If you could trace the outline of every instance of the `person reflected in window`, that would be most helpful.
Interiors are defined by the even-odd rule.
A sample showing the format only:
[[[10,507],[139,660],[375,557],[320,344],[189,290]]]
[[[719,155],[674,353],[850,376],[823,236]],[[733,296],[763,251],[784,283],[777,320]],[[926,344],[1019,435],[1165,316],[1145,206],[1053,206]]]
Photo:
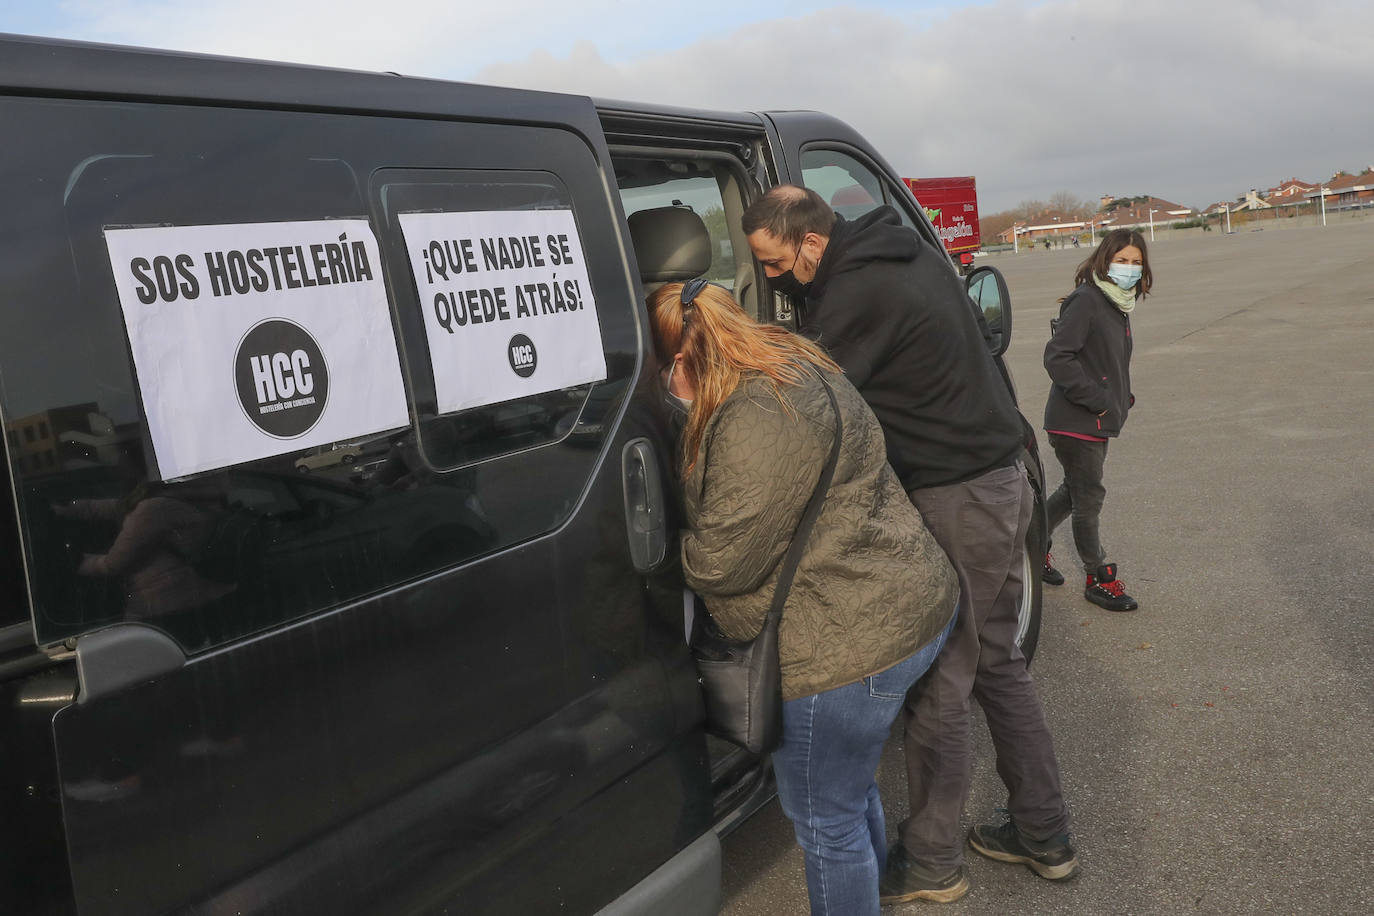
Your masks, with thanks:
[[[58,516],[80,521],[117,523],[120,530],[105,553],[84,555],[77,566],[78,576],[119,578],[124,584],[126,618],[151,619],[210,603],[236,590],[236,583],[215,581],[199,573],[192,562],[201,550],[209,533],[219,495],[201,491],[187,484],[174,488],[159,482],[145,482],[121,499],[79,499],[53,507]]]
[[[886,854],[885,825],[875,775],[884,742],[912,684],[930,667],[953,625],[958,588],[955,572],[888,464],[882,429],[862,397],[818,346],[779,327],[753,322],[724,288],[696,280],[661,286],[650,298],[654,342],[669,406],[682,416],[680,483],[686,520],[681,547],[685,580],[703,599],[715,624],[730,639],[753,639],[763,625],[790,542],[829,458],[837,424],[825,385],[834,391],[844,432],[833,478],[808,540],[782,614],[779,641],[784,707],[782,744],[772,756],[781,802],[803,850],[811,911],[816,916],[878,916],[879,878]]]

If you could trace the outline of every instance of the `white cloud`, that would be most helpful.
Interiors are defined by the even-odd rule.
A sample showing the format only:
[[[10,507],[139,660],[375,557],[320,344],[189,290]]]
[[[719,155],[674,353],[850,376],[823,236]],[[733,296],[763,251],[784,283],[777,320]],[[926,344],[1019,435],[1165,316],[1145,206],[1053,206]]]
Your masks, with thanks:
[[[1158,0],[1150,5],[1122,0],[1051,0],[1033,6],[1015,2],[965,9],[917,26],[891,14],[842,8],[756,25],[673,51],[622,62],[604,61],[591,44],[581,44],[565,59],[541,53],[481,70],[476,80],[696,107],[739,108],[814,108],[838,116],[863,132],[898,170],[907,175],[976,174],[987,212],[1064,189],[1086,198],[1149,193],[1199,206],[1295,175],[1311,181],[1374,162],[1374,120],[1366,115],[1374,74],[1369,35],[1374,34],[1374,9],[1356,3],[1298,5],[1261,0],[1203,3],[1192,0]]]
[[[594,38],[601,53],[617,59],[640,56],[654,48],[672,48],[733,27],[743,21],[807,13],[830,5],[829,0],[755,0],[746,8],[733,0],[696,0],[689,9],[675,9],[650,0],[582,0],[559,3],[539,0],[186,0],[62,0],[58,34],[88,40],[359,69],[386,70],[457,79],[468,78],[483,66],[522,57],[539,48],[566,56],[578,40]],[[866,7],[903,6],[911,19],[942,16],[945,0],[859,0]],[[20,7],[45,5],[50,0],[8,0]],[[11,14],[0,9],[0,32]]]
[[[559,36],[567,31],[569,15],[538,0],[503,0],[499,3],[446,0],[251,0],[188,3],[183,0],[72,0],[66,8],[71,19],[80,22],[83,34],[99,40],[198,52],[370,70],[388,70],[435,75],[469,72],[489,62],[526,53],[531,46],[559,46]],[[620,5],[613,0],[581,0],[578,13],[593,20],[609,18]]]
[[[1149,193],[1199,206],[1295,175],[1311,181],[1374,162],[1374,119],[1366,114],[1374,80],[1374,6],[1355,0],[1299,4],[1286,0],[1012,0],[976,3],[934,0],[860,0],[857,6],[822,8],[823,0],[762,0],[746,8],[727,0],[701,0],[686,10],[640,0],[589,0],[560,6],[543,0],[201,0],[67,0],[70,37],[497,83],[693,107],[740,109],[813,108],[834,114],[863,132],[906,175],[976,174],[984,209],[989,212],[1066,189],[1084,198]],[[771,18],[742,27],[746,18]]]

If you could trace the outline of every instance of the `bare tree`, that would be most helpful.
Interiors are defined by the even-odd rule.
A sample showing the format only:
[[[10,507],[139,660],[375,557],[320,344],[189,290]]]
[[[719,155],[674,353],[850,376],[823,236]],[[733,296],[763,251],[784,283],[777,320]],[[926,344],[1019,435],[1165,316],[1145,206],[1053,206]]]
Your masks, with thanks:
[[[1029,222],[1033,221],[1039,216],[1043,215],[1048,206],[1042,201],[1038,200],[1024,200],[1018,204],[1016,208],[1012,211],[1017,219]]]
[[[1076,217],[1081,216],[1086,207],[1085,202],[1067,190],[1056,191],[1050,198],[1049,203],[1050,208],[1057,213],[1070,217]]]
[[[1017,211],[1008,210],[986,215],[980,215],[980,232],[984,244],[992,244],[999,234],[1012,226],[1014,221],[1019,218]]]

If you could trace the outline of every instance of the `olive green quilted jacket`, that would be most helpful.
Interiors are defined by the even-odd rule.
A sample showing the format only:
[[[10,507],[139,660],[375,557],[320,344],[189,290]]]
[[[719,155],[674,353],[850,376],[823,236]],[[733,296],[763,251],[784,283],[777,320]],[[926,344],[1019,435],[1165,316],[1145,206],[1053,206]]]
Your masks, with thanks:
[[[958,595],[957,576],[888,465],[881,428],[860,394],[840,375],[828,375],[842,413],[844,433],[833,482],[807,544],[782,614],[780,648],[784,699],[791,700],[858,681],[902,661],[939,634],[951,618]],[[785,410],[762,377],[746,380],[713,414],[704,433],[699,459],[683,486],[688,528],[682,535],[682,556],[687,583],[702,596],[720,628],[729,638],[750,639],[760,630],[773,596],[781,562],[828,457],[834,430],[833,413],[821,381],[813,375],[803,384],[782,389],[794,410]]]

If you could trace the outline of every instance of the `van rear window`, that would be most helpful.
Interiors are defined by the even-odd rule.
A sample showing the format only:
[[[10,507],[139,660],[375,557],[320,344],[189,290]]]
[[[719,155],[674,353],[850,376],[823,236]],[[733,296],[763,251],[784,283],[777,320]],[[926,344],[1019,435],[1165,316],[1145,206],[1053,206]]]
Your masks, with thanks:
[[[563,144],[595,174],[590,152],[556,130],[305,113],[0,98],[9,141],[0,156],[6,178],[8,217],[0,227],[0,365],[3,412],[36,629],[45,645],[113,622],[136,621],[160,628],[192,652],[366,596],[549,531],[566,518],[584,490],[635,365],[633,301],[597,296],[606,274],[579,239],[577,199],[559,175],[516,168],[521,158]],[[434,365],[471,360],[476,350],[430,352],[489,316],[500,284],[508,311],[533,308],[553,334],[524,329],[490,335],[494,369],[459,378],[459,399],[445,401]],[[430,242],[462,241],[442,234],[408,247],[402,216],[442,229],[468,226],[481,288],[416,286]],[[427,338],[424,322],[440,292],[449,297],[448,328]],[[309,320],[283,310],[307,292],[318,307]],[[203,408],[202,386],[226,391],[220,408]],[[481,159],[484,170],[457,170],[457,150]],[[18,545],[0,540],[4,563],[20,563]],[[338,330],[358,345],[349,357],[329,335]],[[491,379],[492,391],[464,402],[468,388]],[[538,258],[548,277],[520,273]],[[321,408],[326,365],[332,407]],[[395,168],[398,149],[415,168]],[[484,230],[493,259],[482,261]]]

